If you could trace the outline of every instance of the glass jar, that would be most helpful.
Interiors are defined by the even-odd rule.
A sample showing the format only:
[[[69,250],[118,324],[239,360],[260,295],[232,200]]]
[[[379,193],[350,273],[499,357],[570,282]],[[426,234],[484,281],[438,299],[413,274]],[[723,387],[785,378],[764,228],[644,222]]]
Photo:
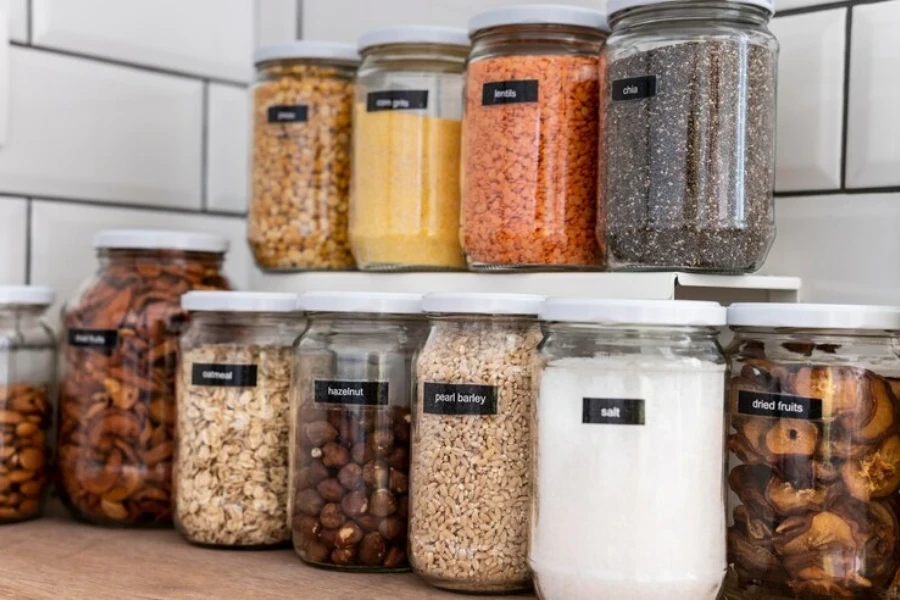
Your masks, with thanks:
[[[534,421],[535,499],[532,513],[529,558],[540,597],[546,600],[659,600],[717,600],[726,570],[724,467],[724,413],[725,361],[717,341],[719,327],[725,324],[725,309],[716,303],[683,301],[548,300],[541,313],[546,332],[534,370],[539,381]]]
[[[900,405],[900,361],[896,336],[900,330],[900,309],[884,307],[777,304],[734,304],[729,310],[729,322],[736,336],[728,349],[731,371],[728,399],[729,426],[729,518],[728,543],[730,569],[725,595],[730,600],[770,600],[839,598],[872,599],[893,598],[900,588]]]
[[[42,516],[50,478],[52,428],[54,420],[53,411],[56,395],[57,348],[54,332],[43,319],[43,315],[56,298],[52,289],[38,286],[0,286],[0,524],[18,522]]]
[[[415,572],[431,585],[456,591],[482,593],[508,593],[531,588],[531,576],[527,562],[527,535],[532,486],[530,447],[532,396],[531,358],[541,336],[537,316],[543,297],[511,294],[449,294],[426,295],[423,305],[431,320],[430,333],[416,361],[417,396],[414,410],[411,471],[410,560]]]
[[[350,45],[330,42],[294,41],[259,49],[255,56],[257,78],[252,90],[253,111],[252,126],[252,177],[248,227],[249,243],[258,266],[265,271],[350,270],[355,267],[348,240],[348,217],[350,182],[351,125],[355,74],[359,59],[355,48]]]
[[[303,320],[296,312],[295,294],[210,291],[185,293],[180,305],[191,314],[191,324],[181,337],[177,416],[177,441],[174,466],[175,528],[192,544],[237,548],[262,548],[289,544],[291,532],[287,514],[290,389],[293,358],[292,344],[302,331]]]
[[[606,209],[598,224],[598,237],[607,239],[610,268],[620,270],[679,270],[717,272],[755,272],[763,263],[775,237],[773,192],[775,159],[776,85],[778,42],[767,26],[774,9],[772,0],[609,0],[612,31],[602,56],[609,77],[609,92],[603,94],[601,119],[604,131],[605,168],[601,172],[600,202]]]
[[[177,342],[188,315],[179,307],[181,294],[195,289],[229,289],[229,283],[220,271],[228,240],[210,234],[149,230],[116,230],[99,233],[93,241],[99,257],[99,269],[63,310],[63,377],[61,383],[58,441],[60,497],[77,519],[97,524],[128,526],[163,526],[171,524],[172,461],[176,412]]]
[[[462,269],[466,265],[459,242],[460,145],[464,72],[469,45],[467,31],[443,27],[413,26],[373,32],[362,37],[359,44],[363,59],[358,75],[354,121],[353,173],[350,218],[350,242],[359,269],[377,271]]]
[[[421,296],[411,294],[333,292],[311,292],[302,295],[298,304],[308,313],[309,326],[295,346],[294,380],[292,390],[291,518],[294,547],[301,560],[312,565],[350,571],[386,572],[407,570],[407,533],[409,476],[410,400],[413,391],[411,359],[424,334],[424,320],[421,316]]]
[[[473,43],[467,70],[463,147],[463,183],[461,217],[461,243],[471,270],[560,269],[595,269],[604,266],[604,250],[596,237],[598,164],[604,159],[598,152],[599,128],[597,118],[603,73],[598,59],[607,34],[605,14],[581,8],[562,6],[523,6],[489,11],[473,18],[469,25]]]

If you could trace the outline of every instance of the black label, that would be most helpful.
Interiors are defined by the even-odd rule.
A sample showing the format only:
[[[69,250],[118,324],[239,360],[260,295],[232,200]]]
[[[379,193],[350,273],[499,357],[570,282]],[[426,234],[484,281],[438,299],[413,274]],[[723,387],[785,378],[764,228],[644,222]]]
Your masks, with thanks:
[[[90,348],[100,350],[109,353],[116,347],[118,340],[118,330],[72,329],[68,330],[68,344],[75,347]]]
[[[537,102],[539,98],[539,84],[538,80],[516,80],[514,81],[507,81],[487,83],[483,85],[483,98],[482,103],[484,106],[520,103],[530,103]]]
[[[582,422],[586,424],[638,425],[645,425],[645,401],[641,399],[588,398],[583,398],[583,407]]]
[[[428,414],[451,415],[496,415],[498,411],[496,387],[487,385],[465,384],[433,383],[425,382],[423,392],[423,404],[424,412]]]
[[[308,121],[308,107],[305,105],[279,105],[269,107],[267,113],[269,123],[287,123],[304,122]]]
[[[650,98],[657,94],[657,76],[644,76],[619,80],[612,82],[612,97],[613,101],[623,101]]]
[[[328,403],[353,405],[388,406],[388,382],[315,380],[314,385],[314,398],[316,403]]]
[[[391,111],[396,110],[408,110],[425,109],[428,105],[428,90],[400,90],[396,91],[384,91],[367,93],[367,112]]]
[[[255,387],[257,383],[257,364],[224,364],[194,363],[192,367],[192,385],[199,386],[232,387]]]
[[[823,414],[822,400],[818,399],[775,393],[769,393],[747,390],[740,390],[738,396],[738,414],[780,418],[787,418],[807,420],[820,420]]]

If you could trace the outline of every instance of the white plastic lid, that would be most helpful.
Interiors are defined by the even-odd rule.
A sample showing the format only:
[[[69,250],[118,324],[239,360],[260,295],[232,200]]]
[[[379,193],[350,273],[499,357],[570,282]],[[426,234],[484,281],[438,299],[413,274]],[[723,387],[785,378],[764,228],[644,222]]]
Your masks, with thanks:
[[[641,6],[646,6],[670,2],[679,0],[609,0],[607,6],[608,14],[611,16],[620,11]],[[774,0],[728,0],[735,3],[756,6],[763,8],[772,14],[775,13]]]
[[[726,325],[726,308],[715,302],[664,300],[575,299],[551,298],[546,301],[540,314],[541,319],[548,321],[626,325],[721,326]]]
[[[468,25],[470,35],[478,31],[494,27],[509,25],[526,24],[571,25],[608,31],[607,15],[602,12],[575,6],[548,4],[537,4],[535,5],[522,5],[495,9],[483,12],[471,18]]]
[[[183,295],[181,299],[181,307],[189,311],[218,312],[296,312],[297,297],[295,294],[285,293],[250,292],[228,291],[192,291]]]
[[[297,301],[297,308],[304,311],[317,312],[364,313],[397,314],[420,314],[422,310],[422,298],[421,294],[377,292],[323,292],[309,292],[301,294]]]
[[[426,313],[505,315],[514,315],[537,316],[545,297],[537,295],[511,294],[497,293],[437,293],[426,295],[423,301],[423,309]]]
[[[43,286],[9,285],[0,286],[0,304],[5,305],[20,305],[49,306],[55,301],[56,295],[53,289]]]
[[[728,308],[728,325],[734,327],[756,327],[779,328],[900,330],[900,308],[884,306],[808,304],[768,303],[737,303]]]
[[[220,236],[206,233],[177,231],[125,229],[102,231],[95,236],[93,242],[94,247],[98,249],[162,249],[217,253],[225,253],[229,247],[228,240]]]
[[[256,50],[253,59],[255,65],[274,60],[301,59],[318,59],[345,62],[356,65],[361,61],[355,46],[347,43],[327,41],[295,40],[262,47]]]
[[[467,30],[459,28],[436,26],[404,26],[369,32],[360,37],[358,43],[359,53],[372,47],[390,44],[440,44],[467,48],[470,44]]]

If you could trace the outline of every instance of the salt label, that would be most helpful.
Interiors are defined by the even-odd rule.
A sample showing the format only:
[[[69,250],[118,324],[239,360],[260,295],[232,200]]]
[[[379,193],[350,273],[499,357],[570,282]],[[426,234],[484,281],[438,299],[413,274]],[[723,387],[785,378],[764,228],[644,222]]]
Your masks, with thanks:
[[[425,382],[423,392],[423,404],[424,412],[429,414],[452,415],[497,415],[497,388],[493,386],[472,384],[454,384]]]
[[[582,422],[586,424],[638,425],[645,425],[645,401],[641,399],[587,398],[583,398],[582,417]]]
[[[740,390],[738,396],[738,414],[780,418],[787,418],[807,420],[818,420],[822,418],[823,411],[822,400],[784,394],[762,392],[747,390]]]

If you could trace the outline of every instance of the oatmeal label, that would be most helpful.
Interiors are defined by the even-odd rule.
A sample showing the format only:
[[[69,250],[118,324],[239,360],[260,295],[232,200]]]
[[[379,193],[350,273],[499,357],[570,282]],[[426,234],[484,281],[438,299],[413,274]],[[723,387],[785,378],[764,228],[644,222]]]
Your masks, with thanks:
[[[314,399],[316,403],[326,403],[352,405],[381,406],[387,406],[389,398],[388,393],[388,382],[315,380],[314,385]]]
[[[624,101],[650,98],[656,96],[657,92],[657,76],[644,76],[619,80],[612,82],[612,97],[613,101]]]
[[[533,103],[538,101],[539,97],[539,84],[538,80],[516,80],[512,81],[493,82],[484,84],[482,104],[484,106],[500,105],[520,103]]]
[[[257,383],[258,369],[256,364],[226,364],[194,363],[192,367],[192,385],[199,386],[228,387],[256,387]]]
[[[630,425],[645,426],[645,401],[640,399],[595,398],[583,398],[583,404],[582,423],[587,424]]]
[[[68,344],[74,347],[89,348],[103,351],[109,353],[116,347],[118,340],[118,330],[73,329],[68,330]]]
[[[276,105],[268,108],[267,117],[269,123],[285,123],[308,122],[308,107],[305,105]]]
[[[807,420],[820,420],[823,414],[822,400],[785,394],[760,392],[749,390],[740,390],[738,396],[738,414],[778,418],[787,418]]]
[[[428,107],[428,90],[397,90],[395,91],[381,91],[368,93],[367,98],[367,112],[393,111],[396,110],[413,110],[424,109]]]
[[[498,411],[497,390],[495,386],[467,384],[432,383],[426,382],[423,387],[423,404],[424,412],[428,414],[449,415],[496,415]]]

